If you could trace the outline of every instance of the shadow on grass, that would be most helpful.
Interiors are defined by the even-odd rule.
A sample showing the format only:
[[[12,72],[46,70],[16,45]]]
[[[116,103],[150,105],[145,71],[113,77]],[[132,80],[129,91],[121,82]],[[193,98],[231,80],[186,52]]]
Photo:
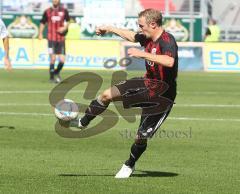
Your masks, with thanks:
[[[137,172],[136,170],[132,176],[133,177],[174,177],[179,175],[179,174],[171,172],[167,172],[153,171],[142,171],[138,170]],[[96,177],[100,176],[98,177],[107,176],[113,177],[116,175],[114,174],[72,174],[74,173],[70,174],[66,173],[67,174],[60,174],[57,176],[64,177],[84,177],[91,176]]]
[[[13,126],[0,126],[0,129],[8,129],[12,130],[16,128]]]
[[[87,176],[92,177],[97,177],[100,176],[98,177],[108,176],[112,177],[116,175],[113,174],[60,174],[57,176],[64,177],[89,177]]]
[[[142,171],[138,170],[140,171],[135,171],[135,173],[131,176],[134,177],[174,177],[179,175],[179,174],[171,172],[167,172],[153,171]],[[141,173],[138,173],[139,172]]]

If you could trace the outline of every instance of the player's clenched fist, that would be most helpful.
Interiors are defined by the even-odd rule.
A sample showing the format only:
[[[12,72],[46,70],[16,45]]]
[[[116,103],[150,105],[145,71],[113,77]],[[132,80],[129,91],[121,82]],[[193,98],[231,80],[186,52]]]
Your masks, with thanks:
[[[109,32],[110,31],[110,27],[106,26],[99,26],[101,27],[97,27],[96,30],[96,35],[103,35]]]

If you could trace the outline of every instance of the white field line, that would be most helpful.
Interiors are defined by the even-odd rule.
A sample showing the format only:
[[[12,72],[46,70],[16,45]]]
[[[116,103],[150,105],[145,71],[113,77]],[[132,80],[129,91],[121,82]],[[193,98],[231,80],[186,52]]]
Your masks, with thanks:
[[[0,107],[6,107],[11,106],[15,107],[16,106],[21,106],[19,107],[24,106],[34,106],[32,107],[37,106],[50,106],[52,105],[45,103],[47,104],[41,103],[0,103]]]
[[[33,113],[19,112],[0,112],[0,115],[9,116],[52,116],[55,114],[43,113]]]
[[[194,108],[201,107],[205,107],[220,108],[240,108],[240,104],[235,104],[237,105],[231,104],[176,104],[173,106],[182,107],[196,107]]]
[[[213,122],[217,121],[221,121],[240,122],[240,119],[224,118],[202,118],[186,117],[170,117],[167,119],[174,120],[189,121],[215,121]]]
[[[199,108],[197,107],[204,108],[240,108],[240,104],[234,104],[236,105],[232,104],[176,104],[173,106],[180,107],[188,107]],[[0,103],[0,107],[7,107],[14,106],[12,107],[19,106],[48,106],[50,107],[51,105],[47,103]],[[122,105],[121,102],[118,102],[117,105]],[[114,104],[109,104],[112,106],[114,106]]]
[[[190,121],[218,121],[222,121],[240,122],[240,119],[226,118],[205,118],[183,117],[168,117],[168,119],[173,120]],[[25,116],[45,116],[49,117],[50,116],[54,116],[54,114],[44,113],[38,113],[16,112],[0,112],[0,115],[9,116]],[[105,116],[110,118],[114,116],[112,116]],[[118,117],[122,118],[122,116],[120,116]],[[138,118],[141,116],[137,116]]]

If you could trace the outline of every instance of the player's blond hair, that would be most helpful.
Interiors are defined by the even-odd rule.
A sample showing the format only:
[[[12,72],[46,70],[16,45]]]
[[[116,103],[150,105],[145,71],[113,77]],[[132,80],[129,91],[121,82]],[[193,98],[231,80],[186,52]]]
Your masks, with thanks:
[[[147,24],[151,24],[149,23],[154,22],[158,24],[158,26],[162,26],[162,15],[160,11],[153,9],[145,9],[145,10],[139,13],[138,15],[139,19],[141,17],[145,17]]]

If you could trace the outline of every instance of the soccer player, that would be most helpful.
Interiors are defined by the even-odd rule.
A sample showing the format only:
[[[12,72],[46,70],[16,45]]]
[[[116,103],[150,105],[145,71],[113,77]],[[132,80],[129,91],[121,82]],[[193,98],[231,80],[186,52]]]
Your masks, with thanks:
[[[3,41],[4,50],[5,52],[4,61],[5,69],[9,71],[13,68],[12,67],[9,57],[9,45],[8,32],[5,25],[2,20],[1,18],[0,20],[0,36]]]
[[[61,82],[61,80],[60,73],[64,65],[65,61],[65,35],[66,35],[69,23],[68,23],[70,19],[68,11],[62,6],[60,4],[60,0],[52,0],[52,2],[53,6],[44,11],[42,18],[40,22],[39,33],[39,39],[41,40],[43,37],[43,31],[46,23],[48,27],[47,37],[48,41],[48,46],[50,57],[50,70],[49,68],[50,76],[50,82],[57,83]],[[56,69],[55,68],[56,55],[60,56],[59,57],[59,61],[58,65]]]
[[[133,42],[138,42],[146,49],[143,51],[136,48],[129,48],[127,52],[130,57],[145,59],[146,73],[142,81],[134,82],[135,79],[130,79],[119,83],[106,90],[96,99],[92,101],[86,111],[84,116],[70,122],[70,126],[82,129],[88,125],[95,117],[103,112],[108,106],[111,101],[123,101],[124,107],[127,107],[127,102],[132,99],[124,99],[129,95],[137,96],[145,98],[145,102],[151,101],[151,97],[158,94],[158,89],[161,91],[161,87],[165,85],[159,85],[160,89],[155,87],[154,86],[154,81],[156,82],[155,86],[162,82],[166,83],[168,87],[162,95],[173,102],[176,97],[176,81],[178,69],[178,48],[175,40],[173,36],[162,29],[162,16],[159,11],[152,9],[147,9],[139,13],[138,23],[139,23],[140,32],[136,33],[132,31],[117,28],[109,26],[103,26],[96,29],[96,35],[103,35],[107,33],[114,33],[127,40]],[[133,173],[136,162],[147,148],[147,139],[151,138],[167,117],[171,110],[173,103],[170,103],[164,110],[154,114],[142,114],[140,124],[137,133],[135,141],[132,145],[129,158],[125,162],[120,170],[116,175],[115,178],[128,178]],[[142,96],[146,87],[149,92],[148,96]],[[154,87],[151,89],[151,85]]]

